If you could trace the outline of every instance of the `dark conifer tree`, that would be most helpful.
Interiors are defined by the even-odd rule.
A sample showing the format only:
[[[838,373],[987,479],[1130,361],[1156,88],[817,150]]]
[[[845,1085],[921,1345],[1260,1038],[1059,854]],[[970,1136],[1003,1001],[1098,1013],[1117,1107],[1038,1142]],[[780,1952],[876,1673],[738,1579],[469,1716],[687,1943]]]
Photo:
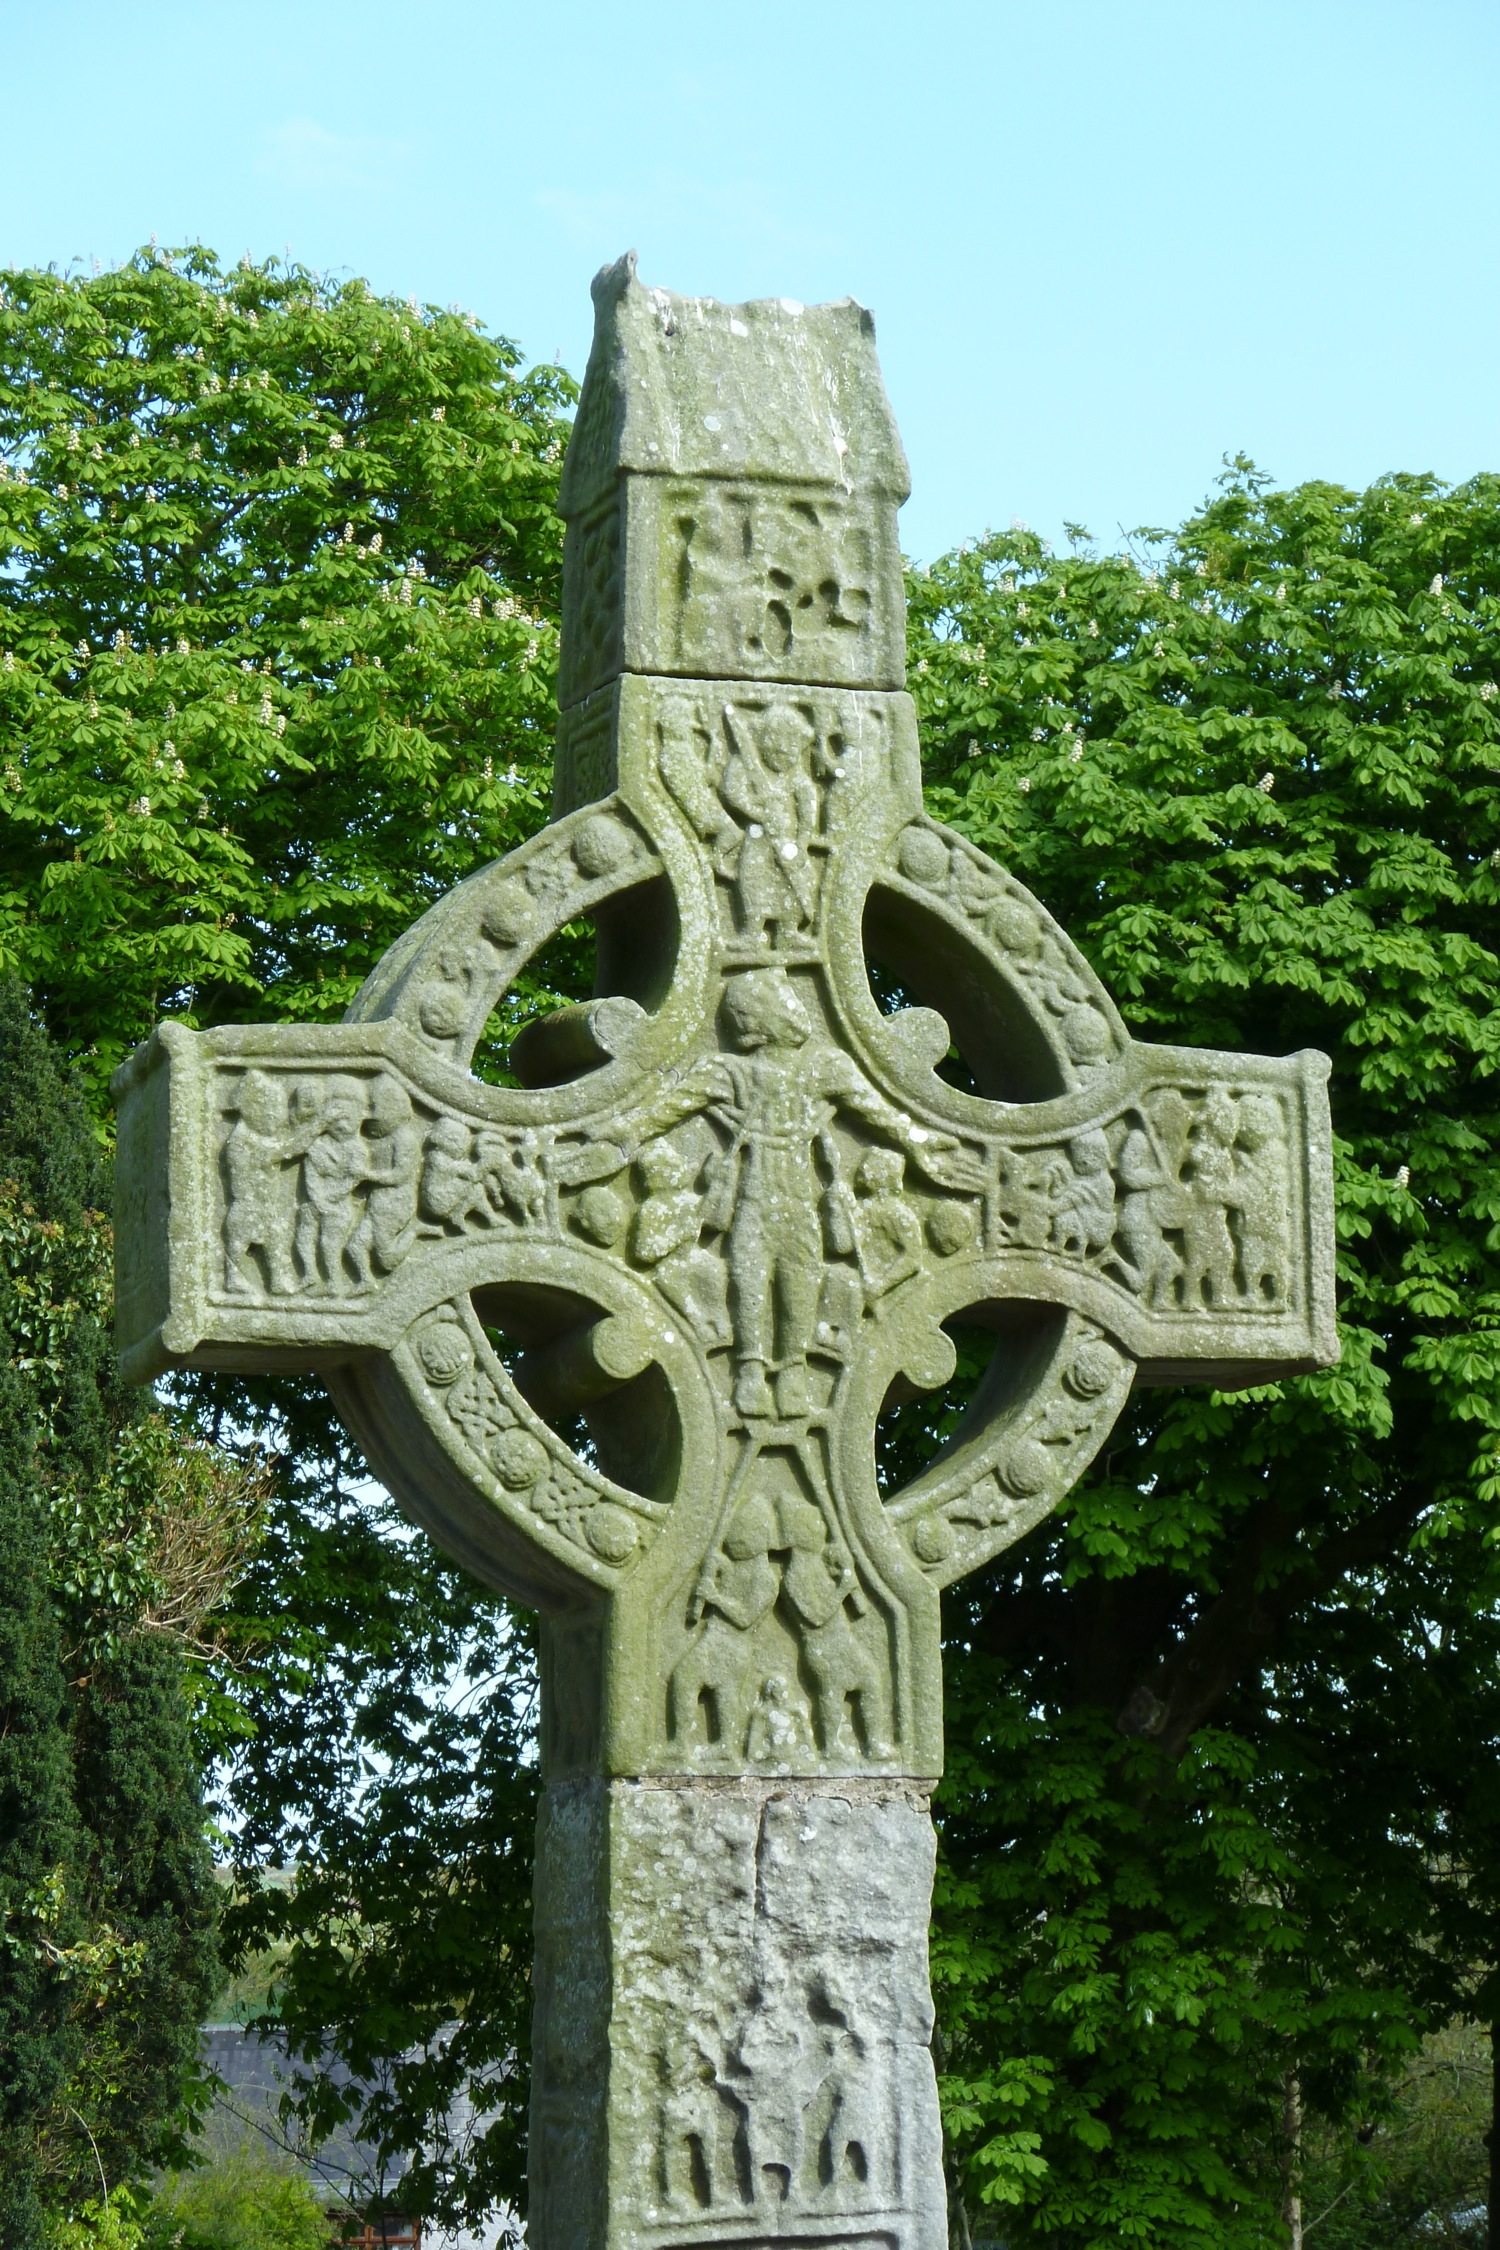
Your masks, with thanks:
[[[40,2226],[35,2156],[38,2135],[76,2061],[79,2034],[70,2009],[69,1983],[60,1957],[80,1933],[81,1922],[73,1892],[82,1853],[72,1794],[69,1733],[57,1625],[47,1584],[47,1560],[34,1487],[33,1417],[7,1338],[5,1364],[0,1369],[0,2250],[31,2250]]]
[[[41,2210],[66,2211],[81,2197],[135,2177],[171,2144],[215,1980],[213,1889],[179,1642],[146,1624],[106,1574],[79,1572],[72,1542],[78,1521],[112,1516],[100,1498],[120,1476],[120,1450],[150,1405],[120,1384],[100,1277],[106,1180],[83,1101],[14,981],[0,988],[0,1533],[0,1909],[6,1911],[0,1967],[0,2250],[29,2250],[40,2241]]]

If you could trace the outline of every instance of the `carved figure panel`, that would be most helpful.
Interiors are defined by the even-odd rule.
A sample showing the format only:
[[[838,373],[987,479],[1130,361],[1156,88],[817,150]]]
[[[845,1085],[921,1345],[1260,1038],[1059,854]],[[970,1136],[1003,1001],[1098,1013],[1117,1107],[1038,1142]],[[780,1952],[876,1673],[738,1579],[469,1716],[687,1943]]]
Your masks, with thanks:
[[[549,1128],[498,1128],[454,1113],[413,1092],[395,1072],[303,1071],[258,1067],[219,1074],[219,1168],[222,1186],[223,1291],[233,1296],[350,1298],[370,1293],[419,1247],[499,1232],[523,1232],[538,1240],[557,1239],[562,1231],[561,1194],[570,1193],[570,1210],[592,1220],[593,1239],[607,1234],[608,1191],[586,1185],[624,1161],[616,1145]]]
[[[749,961],[816,954],[816,923],[829,842],[830,789],[848,781],[851,756],[842,733],[816,701],[786,698],[710,701],[684,696],[665,701],[659,709],[657,765],[661,779],[710,853],[720,895],[722,941],[732,957]]]
[[[795,1772],[824,1761],[863,1760],[882,1765],[895,1755],[890,1625],[842,1537],[810,1449],[804,1443],[783,1456],[757,1454],[749,1465],[721,1538],[700,1571],[685,1610],[686,1638],[667,1679],[667,1733],[682,1757],[693,1765]]]
[[[790,489],[761,482],[740,484],[665,482],[641,496],[655,516],[658,604],[654,644],[641,647],[637,669],[707,677],[760,678],[886,687],[899,686],[903,670],[902,619],[893,611],[888,590],[895,580],[895,514],[889,504],[818,486]]]
[[[559,694],[564,709],[582,700],[619,672],[896,688],[904,672],[904,631],[895,512],[888,500],[862,497],[836,487],[654,478],[639,480],[569,526],[565,551],[564,652]]]
[[[1001,1149],[993,1198],[996,1243],[1076,1264],[1118,1283],[1149,1306],[1189,1316],[1284,1314],[1297,1300],[1290,1253],[1295,1201],[1285,1105],[1273,1092],[1219,1085],[1205,1091],[1161,1088],[1059,1142]]]
[[[619,1810],[615,1870],[617,1976],[631,2006],[617,2111],[621,2143],[635,2156],[628,2200],[654,2242],[694,2246],[732,2225],[736,2241],[825,2239],[855,2243],[904,2240],[921,2198],[927,2135],[934,2135],[925,1984],[925,1909],[932,1854],[925,1809],[893,1796],[853,1805],[789,1794],[694,1800],[681,1791],[655,1793]],[[866,1916],[849,1915],[850,1878],[865,1883]]]

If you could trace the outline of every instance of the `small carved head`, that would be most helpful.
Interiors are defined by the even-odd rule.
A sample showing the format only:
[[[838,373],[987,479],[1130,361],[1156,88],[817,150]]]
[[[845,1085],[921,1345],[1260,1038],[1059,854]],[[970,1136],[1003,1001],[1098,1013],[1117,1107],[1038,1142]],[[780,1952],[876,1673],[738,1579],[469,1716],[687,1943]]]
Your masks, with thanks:
[[[410,1097],[401,1082],[389,1074],[383,1073],[374,1080],[370,1097],[370,1121],[378,1134],[389,1134],[412,1120],[412,1105]]]
[[[470,1143],[470,1128],[457,1118],[450,1115],[441,1115],[431,1128],[428,1140],[428,1152],[452,1159],[461,1159],[468,1156]]]
[[[649,1194],[656,1195],[673,1193],[692,1186],[696,1168],[692,1160],[668,1140],[662,1139],[647,1143],[640,1151],[637,1161],[641,1180]]]
[[[341,1140],[352,1140],[358,1133],[366,1108],[366,1086],[363,1080],[350,1076],[329,1076],[324,1082],[321,1127],[323,1133]]]
[[[861,1192],[871,1198],[900,1192],[904,1183],[905,1161],[899,1151],[885,1148],[870,1149],[862,1159],[857,1176],[857,1185]]]
[[[784,1495],[780,1503],[781,1531],[782,1544],[793,1550],[816,1554],[827,1544],[827,1527],[820,1509],[796,1495]]]
[[[234,1106],[250,1132],[269,1136],[280,1130],[286,1121],[285,1099],[279,1084],[269,1073],[253,1068],[247,1072],[241,1081],[234,1099]]]
[[[1107,1139],[1102,1131],[1095,1129],[1076,1136],[1068,1148],[1073,1171],[1080,1176],[1101,1176],[1110,1169],[1110,1153]]]
[[[1275,1099],[1263,1094],[1252,1094],[1244,1097],[1239,1104],[1238,1137],[1241,1145],[1252,1154],[1279,1142],[1283,1136],[1282,1119]]]
[[[732,1520],[723,1542],[724,1553],[733,1561],[749,1561],[765,1556],[777,1542],[776,1528],[769,1503],[761,1497],[750,1497],[741,1504]]]
[[[758,746],[762,761],[768,771],[780,775],[792,772],[805,763],[815,735],[814,730],[804,715],[793,706],[777,702],[764,713],[758,733]]]
[[[1208,1149],[1226,1152],[1233,1147],[1239,1128],[1239,1119],[1236,1104],[1223,1088],[1216,1086],[1210,1089],[1208,1096],[1190,1131],[1190,1145],[1200,1169]]]
[[[935,1206],[929,1214],[926,1229],[929,1242],[940,1254],[951,1256],[971,1245],[978,1234],[978,1214],[972,1205],[954,1201],[945,1201]]]
[[[618,1241],[626,1224],[628,1213],[623,1199],[610,1187],[597,1184],[587,1188],[578,1198],[574,1213],[575,1225],[585,1237],[602,1247],[609,1248]]]
[[[744,971],[729,977],[724,988],[723,1012],[735,1045],[745,1052],[764,1047],[800,1047],[810,1035],[811,1026],[803,1006],[784,970],[767,968]]]

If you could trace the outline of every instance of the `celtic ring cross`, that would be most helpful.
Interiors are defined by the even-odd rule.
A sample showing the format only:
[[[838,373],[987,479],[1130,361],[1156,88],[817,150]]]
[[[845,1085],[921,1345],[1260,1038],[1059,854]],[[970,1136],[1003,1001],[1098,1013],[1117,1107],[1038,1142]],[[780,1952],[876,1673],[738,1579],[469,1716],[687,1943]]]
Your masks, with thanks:
[[[561,489],[567,528],[555,813],[546,829],[437,903],[383,959],[340,1026],[162,1027],[120,1070],[119,1330],[126,1372],[142,1381],[173,1367],[315,1370],[399,1503],[482,1580],[542,1612],[544,1815],[531,2234],[543,2246],[806,2239],[935,2244],[934,2121],[919,2002],[884,2026],[835,1934],[807,1936],[816,1965],[751,1919],[707,1959],[648,1882],[637,1904],[654,1978],[631,1983],[625,1939],[647,1844],[729,1869],[744,1844],[726,1806],[802,1823],[803,1855],[874,1848],[837,1824],[912,1819],[941,1763],[940,1589],[1016,1541],[1062,1499],[1106,1439],[1133,1383],[1258,1384],[1335,1358],[1327,1063],[1137,1043],[1079,951],[1019,882],[923,810],[895,525],[907,471],[861,307],[717,304],[644,288],[626,260],[596,282],[597,333]],[[516,976],[558,930],[587,918],[596,931],[596,997],[530,1022],[512,1044],[510,1087],[476,1079],[469,1063]],[[991,1361],[951,1441],[903,1491],[876,1481],[881,1410],[950,1380],[957,1322],[994,1331]],[[884,1956],[893,1990],[926,1920],[919,1837],[902,1929]],[[592,2000],[568,1983],[563,1954],[601,1943],[615,1963]],[[590,1867],[609,1870],[612,1904],[595,1912],[568,1889]]]

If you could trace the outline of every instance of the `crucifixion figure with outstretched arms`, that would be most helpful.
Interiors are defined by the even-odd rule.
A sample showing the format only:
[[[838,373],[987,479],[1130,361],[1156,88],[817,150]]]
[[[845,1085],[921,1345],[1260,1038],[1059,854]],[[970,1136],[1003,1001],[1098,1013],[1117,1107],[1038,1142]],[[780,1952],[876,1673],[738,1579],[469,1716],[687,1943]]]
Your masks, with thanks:
[[[642,286],[628,258],[595,281],[596,335],[561,488],[567,526],[555,813],[541,833],[446,896],[384,958],[339,1026],[161,1027],[119,1071],[119,1342],[135,1380],[183,1367],[317,1371],[374,1468],[413,1517],[489,1585],[541,1611],[543,1808],[538,1838],[529,2236],[537,2250],[705,2250],[715,2244],[938,2250],[947,2242],[925,1943],[934,1845],[927,1801],[941,1764],[940,1592],[1036,1525],[1094,1458],[1134,1383],[1258,1384],[1335,1358],[1327,1062],[1138,1044],[1064,932],[1005,870],[923,813],[895,523],[908,475],[861,307],[713,303]],[[881,1492],[874,1437],[882,1408],[949,1380],[958,1321],[994,1332],[990,1364],[952,1441],[904,1491]],[[476,1079],[469,1061],[513,978],[558,929],[587,917],[597,933],[597,996],[530,1023],[512,1045],[510,1087]]]

